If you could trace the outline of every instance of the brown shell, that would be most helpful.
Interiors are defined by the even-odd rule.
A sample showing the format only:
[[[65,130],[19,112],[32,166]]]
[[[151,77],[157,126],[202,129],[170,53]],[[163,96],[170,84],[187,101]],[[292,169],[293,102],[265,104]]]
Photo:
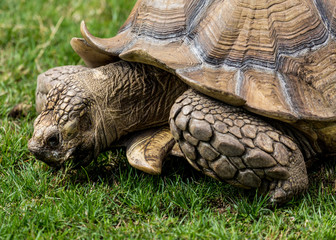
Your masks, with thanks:
[[[151,64],[176,74],[190,86],[208,95],[233,105],[241,105],[255,113],[289,122],[301,120],[336,121],[336,0],[139,0],[125,23],[115,37],[103,39],[92,36],[83,23],[81,29],[85,40],[74,38],[71,43],[75,50],[89,66],[93,67],[121,59]]]

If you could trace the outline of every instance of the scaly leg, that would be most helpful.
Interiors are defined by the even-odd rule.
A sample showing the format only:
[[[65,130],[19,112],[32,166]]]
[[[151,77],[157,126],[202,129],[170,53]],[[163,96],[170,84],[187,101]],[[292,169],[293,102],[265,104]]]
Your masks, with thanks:
[[[269,193],[272,203],[284,203],[307,188],[308,180],[303,155],[294,140],[257,116],[249,113],[242,108],[231,106],[210,98],[193,90],[188,90],[177,100],[172,108],[170,116],[170,127],[173,135],[189,163],[195,168],[214,178],[242,188],[257,188],[264,194]]]

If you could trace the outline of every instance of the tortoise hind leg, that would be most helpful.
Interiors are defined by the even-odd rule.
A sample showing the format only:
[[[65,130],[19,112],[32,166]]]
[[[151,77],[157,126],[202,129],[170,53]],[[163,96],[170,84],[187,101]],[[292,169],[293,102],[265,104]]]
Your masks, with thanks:
[[[266,122],[240,108],[227,105],[189,89],[178,99],[172,108],[170,118],[170,128],[175,139],[178,143],[187,160],[197,169],[216,179],[225,181],[235,186],[248,189],[257,188],[265,194],[269,193],[272,203],[284,203],[307,188],[308,180],[303,156],[297,144],[289,137]]]

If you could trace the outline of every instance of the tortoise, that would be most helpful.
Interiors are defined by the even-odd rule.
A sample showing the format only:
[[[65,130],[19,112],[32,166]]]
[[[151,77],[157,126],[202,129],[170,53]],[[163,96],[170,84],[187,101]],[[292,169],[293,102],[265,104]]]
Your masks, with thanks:
[[[104,151],[114,146],[126,146],[126,155],[131,165],[150,174],[161,174],[163,160],[170,154],[183,157],[196,169],[211,177],[245,189],[256,189],[269,196],[272,203],[283,204],[308,188],[307,162],[336,152],[336,0],[261,0],[257,1],[241,0],[154,0],[138,0],[126,21],[115,37],[104,39],[93,36],[82,21],[81,28],[82,38],[73,38],[70,45],[88,66],[66,66],[53,68],[37,77],[36,108],[40,114],[35,121],[33,135],[28,144],[29,150],[39,159],[56,168],[71,160],[80,165],[86,165]]]

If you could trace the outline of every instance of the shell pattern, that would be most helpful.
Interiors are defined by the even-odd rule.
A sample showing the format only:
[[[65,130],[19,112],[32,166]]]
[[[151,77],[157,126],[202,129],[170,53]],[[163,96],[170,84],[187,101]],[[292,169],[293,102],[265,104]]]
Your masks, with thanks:
[[[255,113],[288,122],[294,122],[299,120],[310,121],[336,121],[336,0],[139,0],[136,4],[127,20],[115,37],[105,39],[97,38],[90,34],[83,23],[82,32],[85,40],[74,38],[71,43],[75,50],[89,66],[95,66],[121,58],[128,61],[136,61],[154,65],[177,75],[190,86],[201,92],[230,104],[242,106]]]

